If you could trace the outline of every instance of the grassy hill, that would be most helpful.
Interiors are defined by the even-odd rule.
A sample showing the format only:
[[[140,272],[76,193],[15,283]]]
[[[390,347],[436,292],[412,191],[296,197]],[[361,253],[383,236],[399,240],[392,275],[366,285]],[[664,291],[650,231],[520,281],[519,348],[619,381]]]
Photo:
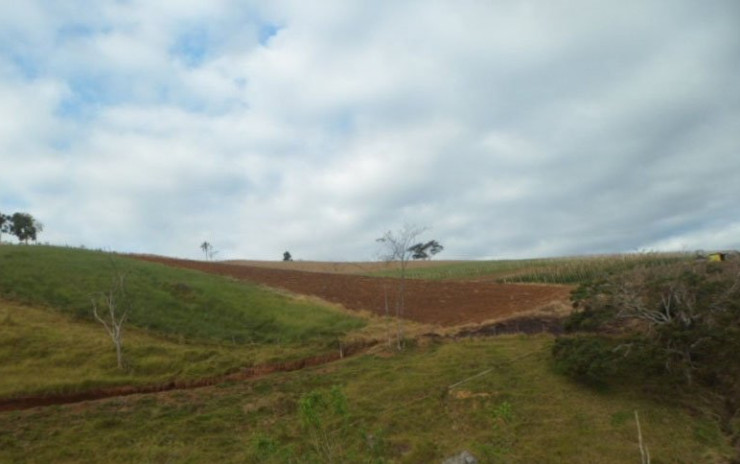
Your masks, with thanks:
[[[626,381],[608,388],[592,389],[556,373],[550,353],[555,339],[549,335],[507,336],[473,339],[433,336],[415,338],[403,353],[378,345],[370,352],[325,365],[244,380],[222,380],[211,386],[118,397],[83,403],[0,412],[0,462],[76,462],[375,463],[435,463],[467,449],[483,463],[640,463],[635,411],[639,412],[644,440],[655,463],[730,463],[733,450],[714,417],[700,408],[686,407],[688,399],[660,396],[661,390]],[[337,309],[229,279],[139,261],[101,252],[34,246],[0,246],[0,399],[207,378],[253,365],[336,352],[336,342],[379,327]],[[116,369],[114,349],[102,327],[92,318],[90,296],[108,289],[114,275],[124,275],[133,308],[124,343],[126,369]]]
[[[336,351],[337,341],[367,325],[364,320],[328,306],[301,300],[258,286],[191,271],[170,268],[101,252],[37,246],[2,246],[0,250],[0,398],[39,394],[58,394],[123,385],[142,385],[218,375],[256,364],[271,363]],[[109,289],[113,275],[125,275],[126,289],[131,305],[130,316],[124,328],[125,370],[117,370],[113,346],[102,326],[92,316],[91,295]]]
[[[126,289],[131,305],[129,320],[131,326],[174,337],[210,342],[239,344],[252,343],[295,343],[336,338],[350,330],[362,327],[363,321],[321,305],[297,300],[280,293],[243,282],[231,281],[220,277],[143,262],[115,254],[75,249],[35,246],[3,246],[0,250],[0,298],[13,301],[53,308],[81,320],[93,320],[91,299],[96,293],[108,291],[116,275],[125,276]]]

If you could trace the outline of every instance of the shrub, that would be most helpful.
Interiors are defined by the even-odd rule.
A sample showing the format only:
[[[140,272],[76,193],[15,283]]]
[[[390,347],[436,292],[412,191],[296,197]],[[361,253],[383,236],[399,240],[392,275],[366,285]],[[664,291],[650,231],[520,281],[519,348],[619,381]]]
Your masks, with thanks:
[[[566,375],[588,382],[604,383],[626,374],[648,378],[661,374],[665,388],[680,388],[691,394],[699,389],[710,390],[722,405],[721,415],[727,427],[736,421],[740,410],[740,285],[740,259],[715,263],[706,262],[678,263],[662,266],[639,268],[580,286],[573,294],[574,312],[565,325],[570,331],[591,330],[603,333],[564,337],[557,340],[552,351],[556,368]]]
[[[617,356],[613,353],[614,345],[609,339],[593,336],[579,336],[575,337],[565,337],[557,339],[551,350],[555,360],[555,367],[557,371],[568,376],[590,384],[600,385],[604,384],[617,373],[618,367]]]

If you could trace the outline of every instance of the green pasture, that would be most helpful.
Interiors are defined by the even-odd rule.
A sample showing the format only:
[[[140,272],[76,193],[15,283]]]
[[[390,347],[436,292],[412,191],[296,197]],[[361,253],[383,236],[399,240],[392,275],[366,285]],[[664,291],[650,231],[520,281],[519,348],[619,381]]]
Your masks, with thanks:
[[[42,246],[1,246],[0,251],[0,299],[51,308],[80,320],[93,321],[91,298],[101,292],[109,291],[116,276],[124,276],[126,293],[131,307],[128,319],[130,326],[175,338],[217,343],[246,344],[285,344],[335,340],[347,332],[364,326],[363,321],[323,305],[302,301],[256,285],[189,270],[177,269],[158,264],[145,262],[112,253]]]
[[[313,356],[317,354],[336,351],[334,347],[324,343],[284,344],[220,344],[178,341],[133,327],[124,331],[124,369],[117,369],[114,347],[108,335],[97,322],[76,320],[67,315],[43,309],[0,301],[0,399],[26,396],[67,394],[113,387],[161,385],[174,381],[185,382],[231,373],[245,367]]]
[[[607,391],[591,390],[552,372],[550,360],[551,336],[505,336],[493,339],[425,343],[391,356],[362,355],[326,366],[273,375],[266,378],[198,389],[111,399],[84,404],[42,408],[34,410],[0,413],[0,462],[122,462],[181,463],[194,462],[253,463],[435,463],[467,449],[483,463],[640,463],[635,411],[639,412],[643,438],[654,463],[719,463],[732,452],[714,422],[699,411],[689,412],[674,398],[653,398],[646,396],[639,385],[627,385]]]
[[[184,382],[226,374],[246,367],[336,352],[339,342],[366,326],[366,321],[334,308],[301,300],[258,286],[192,271],[176,269],[101,252],[36,246],[1,246],[0,251],[0,398],[71,393],[120,386],[156,385],[176,381]],[[117,369],[114,345],[101,324],[93,318],[91,296],[109,290],[114,275],[123,275],[131,310],[123,332],[123,369]]]

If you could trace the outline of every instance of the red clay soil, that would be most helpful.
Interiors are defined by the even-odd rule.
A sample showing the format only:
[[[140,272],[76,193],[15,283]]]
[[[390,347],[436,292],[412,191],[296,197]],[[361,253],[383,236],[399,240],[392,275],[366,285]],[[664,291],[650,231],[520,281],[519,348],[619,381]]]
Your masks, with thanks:
[[[491,282],[451,281],[407,279],[405,291],[405,318],[419,322],[450,326],[510,317],[558,302],[568,302],[571,287],[559,285],[503,284]],[[394,279],[342,274],[284,270],[235,264],[174,259],[155,256],[134,256],[138,259],[222,275],[284,289],[299,294],[315,296],[352,310],[367,310],[381,315],[385,315],[385,296],[386,290],[392,313],[399,280]]]

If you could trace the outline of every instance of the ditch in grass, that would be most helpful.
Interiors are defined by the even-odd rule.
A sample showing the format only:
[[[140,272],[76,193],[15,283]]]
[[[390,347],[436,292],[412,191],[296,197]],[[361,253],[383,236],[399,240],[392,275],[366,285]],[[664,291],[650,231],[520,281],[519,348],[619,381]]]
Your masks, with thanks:
[[[272,364],[336,352],[340,343],[361,341],[373,329],[364,318],[314,300],[298,298],[258,286],[221,277],[144,262],[102,252],[39,246],[2,246],[0,250],[0,398],[66,394],[112,387],[148,385],[218,376],[254,365]],[[125,369],[117,369],[113,344],[101,325],[92,317],[91,295],[109,290],[114,275],[124,275],[131,308],[123,335]]]
[[[549,355],[553,337],[543,336],[504,336],[493,339],[437,342],[413,347],[402,353],[358,356],[328,366],[272,375],[266,378],[185,391],[128,397],[75,405],[5,413],[0,424],[0,461],[14,462],[32,457],[38,462],[190,462],[321,463],[327,462],[398,463],[438,462],[467,448],[483,462],[532,463],[617,463],[640,462],[634,411],[639,411],[643,437],[654,462],[671,463],[721,462],[732,451],[713,422],[668,403],[647,400],[636,385],[598,392],[573,383],[552,371]]]
[[[185,384],[205,378],[215,377],[256,365],[268,365],[335,352],[335,342],[329,344],[319,341],[300,344],[263,344],[259,345],[205,344],[197,342],[177,342],[140,329],[130,328],[124,335],[124,369],[117,369],[114,348],[109,337],[98,323],[75,320],[65,315],[42,309],[0,301],[0,399],[19,397],[52,396],[119,387],[155,386],[175,382]]]

